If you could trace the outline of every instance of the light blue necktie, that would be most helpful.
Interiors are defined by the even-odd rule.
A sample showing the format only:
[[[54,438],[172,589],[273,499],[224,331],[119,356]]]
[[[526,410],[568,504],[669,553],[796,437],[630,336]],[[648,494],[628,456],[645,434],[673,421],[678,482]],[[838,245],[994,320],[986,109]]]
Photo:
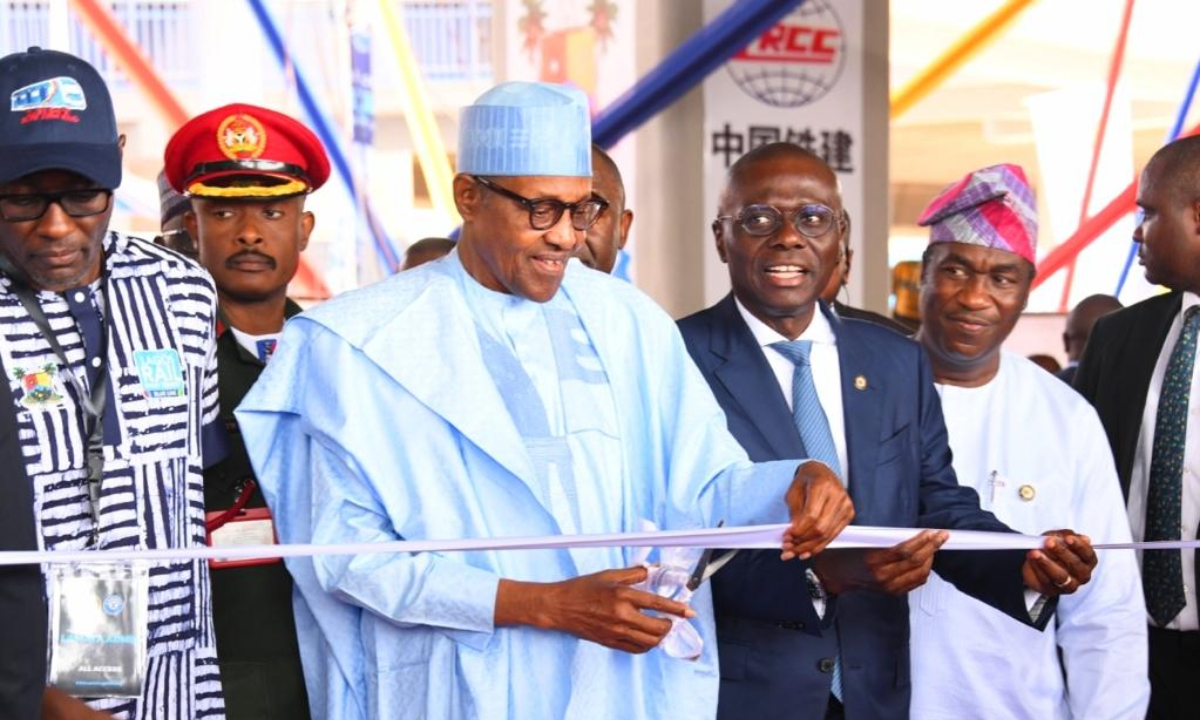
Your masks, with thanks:
[[[1145,541],[1180,540],[1182,535],[1182,481],[1188,419],[1189,400],[1200,320],[1200,308],[1192,307],[1187,311],[1180,335],[1170,355],[1158,403],[1148,488]],[[1143,583],[1148,610],[1159,627],[1164,627],[1184,609],[1186,602],[1182,572],[1181,550],[1146,550],[1143,555]]]
[[[809,458],[825,462],[840,478],[842,474],[836,448],[827,417],[821,405],[813,379],[810,361],[812,340],[796,340],[788,342],[777,342],[770,345],[795,365],[793,377],[792,398],[793,417]]]
[[[775,342],[770,346],[792,362],[795,367],[793,377],[792,397],[793,418],[809,458],[824,462],[841,478],[842,474],[836,448],[827,417],[820,403],[813,378],[810,360],[812,340],[796,340],[788,342]],[[835,660],[831,681],[831,692],[838,700],[842,701],[842,669],[839,652]]]

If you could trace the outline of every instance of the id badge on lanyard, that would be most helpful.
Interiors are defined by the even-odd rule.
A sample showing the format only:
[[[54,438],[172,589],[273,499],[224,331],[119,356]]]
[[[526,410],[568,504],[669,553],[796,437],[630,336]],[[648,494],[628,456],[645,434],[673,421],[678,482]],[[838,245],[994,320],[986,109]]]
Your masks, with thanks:
[[[149,572],[145,564],[117,563],[53,565],[48,573],[50,605],[50,685],[66,693],[80,697],[140,697],[144,686],[147,655]]]

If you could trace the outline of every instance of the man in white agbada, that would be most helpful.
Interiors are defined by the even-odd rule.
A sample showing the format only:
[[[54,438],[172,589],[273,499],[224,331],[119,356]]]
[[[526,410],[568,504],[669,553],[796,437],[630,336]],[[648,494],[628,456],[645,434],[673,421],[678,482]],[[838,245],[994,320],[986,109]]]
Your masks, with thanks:
[[[508,83],[486,93],[463,113],[454,194],[464,224],[457,250],[438,261],[335,299],[289,322],[277,355],[236,414],[284,542],[337,543],[636,531],[646,519],[664,528],[688,528],[792,519],[783,555],[804,557],[818,551],[851,520],[853,509],[837,478],[821,463],[752,464],[726,430],[724,417],[689,357],[671,319],[632,286],[569,260],[603,206],[591,197],[590,134],[586,100],[579,91],[544,84]],[[709,595],[705,586],[689,607],[631,587],[647,576],[621,548],[327,557],[287,561],[297,587],[296,619],[315,718],[701,718],[715,715],[718,682]],[[674,659],[655,647],[672,626],[664,616],[692,615],[707,645],[698,662]]]
[[[1112,456],[1096,412],[1081,396],[1024,357],[1000,350],[1026,304],[1035,270],[1036,218],[1033,195],[1019,166],[999,165],[974,172],[936,197],[919,222],[932,230],[923,265],[921,289],[922,325],[917,337],[929,355],[941,400],[958,480],[977,489],[982,506],[1018,532],[1033,534],[1068,526],[1098,542],[1130,542],[1130,530]],[[1060,598],[1056,619],[1043,634],[1015,622],[961,592],[935,574],[910,599],[912,638],[912,717],[933,720],[986,717],[995,720],[1143,720],[1148,704],[1146,612],[1133,551],[1103,551],[1089,585]]]

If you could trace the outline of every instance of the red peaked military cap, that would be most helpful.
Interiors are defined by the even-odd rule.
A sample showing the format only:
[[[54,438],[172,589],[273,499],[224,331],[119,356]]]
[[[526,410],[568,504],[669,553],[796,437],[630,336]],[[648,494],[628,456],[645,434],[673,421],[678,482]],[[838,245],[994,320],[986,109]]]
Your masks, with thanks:
[[[168,142],[164,155],[165,174],[172,187],[178,192],[195,197],[254,198],[284,197],[311,192],[325,183],[330,173],[330,164],[324,148],[314,133],[295,119],[273,110],[247,104],[231,104],[199,115],[182,126]]]

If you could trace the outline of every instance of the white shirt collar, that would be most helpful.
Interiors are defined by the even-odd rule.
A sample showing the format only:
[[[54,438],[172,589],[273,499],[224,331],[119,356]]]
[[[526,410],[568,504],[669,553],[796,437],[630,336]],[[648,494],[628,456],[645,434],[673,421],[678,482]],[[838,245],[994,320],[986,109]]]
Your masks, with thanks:
[[[760,347],[767,347],[776,342],[786,342],[789,340],[752,314],[735,295],[736,307]],[[808,326],[798,339],[809,340],[817,344],[825,344],[836,346],[836,337],[830,324],[818,304],[814,312],[813,317]]]
[[[1189,309],[1194,306],[1200,305],[1200,295],[1189,291],[1185,291],[1182,298],[1181,315],[1185,313]]]

